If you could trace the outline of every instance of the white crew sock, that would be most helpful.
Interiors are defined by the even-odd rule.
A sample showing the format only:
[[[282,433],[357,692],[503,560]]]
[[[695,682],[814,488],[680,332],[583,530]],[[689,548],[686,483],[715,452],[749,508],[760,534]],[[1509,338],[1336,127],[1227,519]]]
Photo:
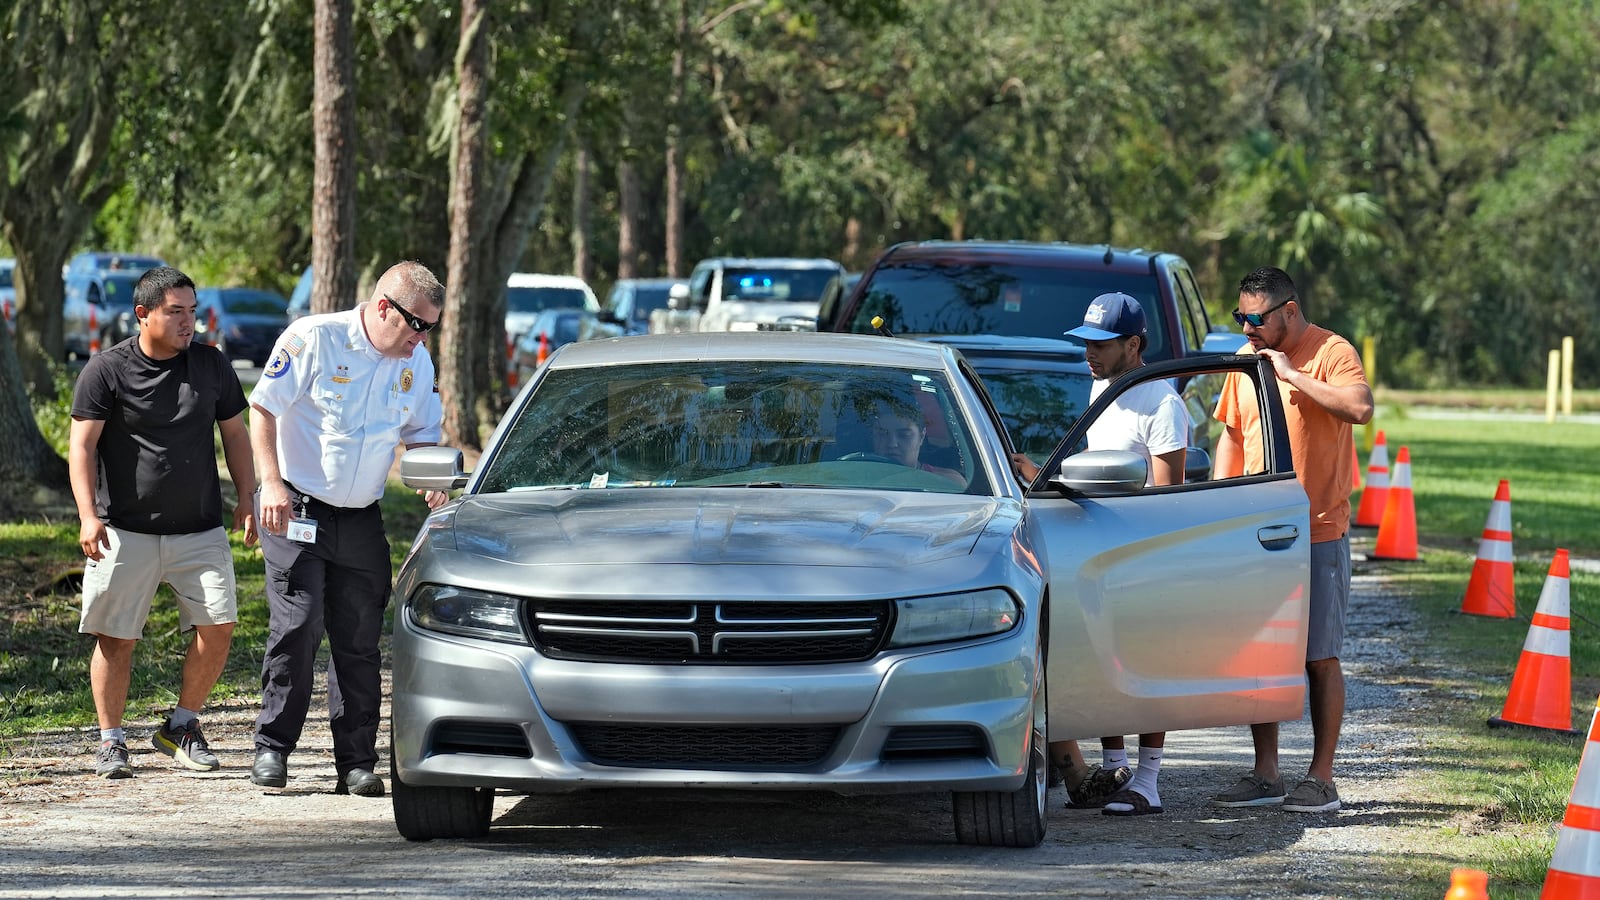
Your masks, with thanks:
[[[1125,748],[1114,749],[1102,747],[1102,765],[1104,769],[1111,771],[1128,766],[1128,755]]]
[[[124,730],[121,726],[109,729],[101,728],[100,733],[102,742],[121,743],[126,743]]]
[[[1158,807],[1162,804],[1156,787],[1164,748],[1150,748],[1140,747],[1138,765],[1127,787],[1143,795],[1152,807]]]
[[[169,718],[169,726],[174,730],[180,729],[189,723],[197,720],[198,716],[196,711],[191,710],[180,707],[176,707]]]

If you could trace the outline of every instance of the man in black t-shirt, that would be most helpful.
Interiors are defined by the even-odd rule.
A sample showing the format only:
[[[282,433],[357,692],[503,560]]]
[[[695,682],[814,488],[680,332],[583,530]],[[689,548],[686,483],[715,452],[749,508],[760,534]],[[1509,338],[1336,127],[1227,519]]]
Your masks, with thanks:
[[[197,714],[225,665],[237,614],[235,577],[222,508],[212,426],[220,432],[226,463],[241,500],[233,512],[233,524],[250,544],[256,539],[252,500],[256,483],[248,432],[243,417],[247,399],[230,363],[217,348],[193,343],[196,314],[195,284],[183,272],[165,266],[149,270],[136,284],[133,297],[140,333],[91,358],[77,379],[71,413],[69,470],[80,522],[80,546],[86,558],[80,631],[96,636],[89,674],[101,732],[96,771],[103,778],[132,777],[122,721],[131,675],[132,656],[160,582],[169,583],[178,599],[180,628],[194,631],[184,665],[177,707],[153,735],[152,745],[187,768],[206,772],[220,767],[202,733]]]

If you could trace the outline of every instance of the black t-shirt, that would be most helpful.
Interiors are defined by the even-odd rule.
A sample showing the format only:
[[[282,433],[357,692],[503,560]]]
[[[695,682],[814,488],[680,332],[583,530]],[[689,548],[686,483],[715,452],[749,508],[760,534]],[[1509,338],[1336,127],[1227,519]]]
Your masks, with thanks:
[[[139,349],[137,335],[91,357],[76,381],[71,416],[105,422],[98,444],[96,511],[101,520],[120,529],[149,534],[184,534],[208,530],[223,524],[214,432],[215,423],[238,416],[248,406],[241,384],[225,356],[214,347],[196,343],[169,360],[153,361]]]

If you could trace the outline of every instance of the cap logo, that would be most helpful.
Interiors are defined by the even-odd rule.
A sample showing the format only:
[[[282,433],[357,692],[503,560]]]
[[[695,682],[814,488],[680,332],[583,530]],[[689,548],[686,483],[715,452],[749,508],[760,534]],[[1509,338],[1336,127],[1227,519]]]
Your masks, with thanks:
[[[1099,325],[1104,324],[1108,307],[1098,302],[1091,304],[1086,313],[1085,318],[1085,322]]]

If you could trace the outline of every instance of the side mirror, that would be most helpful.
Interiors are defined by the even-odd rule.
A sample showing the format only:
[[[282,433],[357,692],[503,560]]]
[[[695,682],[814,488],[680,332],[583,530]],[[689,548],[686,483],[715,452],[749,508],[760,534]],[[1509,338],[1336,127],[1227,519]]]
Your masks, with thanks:
[[[1200,448],[1191,446],[1186,449],[1184,471],[1184,483],[1189,484],[1210,481],[1212,462],[1207,452]]]
[[[689,305],[689,288],[687,284],[676,283],[669,288],[668,303],[668,308],[675,310],[686,309]]]
[[[400,474],[402,482],[412,489],[448,491],[464,487],[470,476],[463,468],[463,455],[460,449],[440,446],[428,446],[405,451],[400,460]]]
[[[1148,465],[1143,456],[1129,451],[1103,450],[1078,453],[1062,461],[1059,474],[1050,480],[1051,485],[1062,491],[1087,496],[1109,496],[1135,493],[1143,489],[1148,477]]]

